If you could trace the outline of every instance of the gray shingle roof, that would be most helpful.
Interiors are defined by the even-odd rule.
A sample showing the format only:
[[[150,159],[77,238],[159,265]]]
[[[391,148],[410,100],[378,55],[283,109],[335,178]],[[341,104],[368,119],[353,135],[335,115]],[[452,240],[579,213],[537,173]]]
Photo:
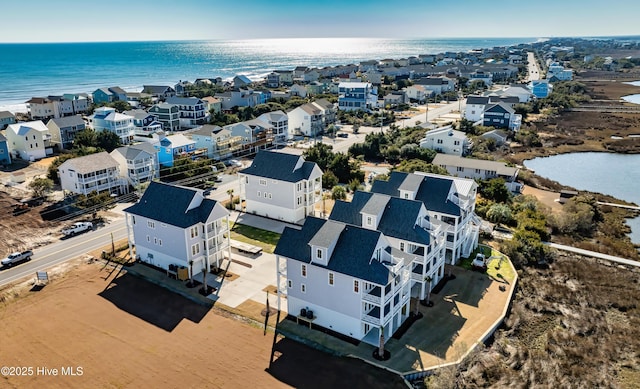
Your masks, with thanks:
[[[335,248],[326,268],[332,271],[354,277],[383,286],[390,281],[390,270],[378,260],[372,260],[377,243],[381,236],[380,232],[365,229],[350,225],[345,225],[340,234]],[[274,254],[305,263],[311,263],[311,248],[308,244],[323,226],[326,223],[339,223],[308,216],[301,230],[286,227],[275,249]],[[320,267],[324,266],[317,264],[313,264]]]
[[[59,128],[64,128],[74,126],[82,126],[86,124],[80,115],[70,116],[50,119],[48,123],[52,122]]]
[[[453,184],[453,180],[445,178],[418,175],[400,172],[391,172],[389,180],[387,181],[378,180],[374,181],[371,192],[386,194],[390,196],[399,197],[400,194],[399,189],[404,183],[408,176],[415,176],[409,179],[413,182],[419,176],[421,180],[415,200],[422,201],[427,210],[430,211],[456,216],[460,216],[460,209],[458,205],[449,200],[449,193]]]
[[[204,103],[201,99],[194,97],[181,97],[173,96],[168,98],[167,98],[166,102],[170,104],[184,105],[188,105],[193,106],[200,104],[204,104]]]
[[[9,118],[15,118],[15,115],[13,114],[9,111],[0,111],[0,119]]]
[[[189,209],[190,205],[197,193],[202,191],[200,190],[177,186],[167,184],[153,181],[145,191],[144,195],[140,198],[139,202],[130,207],[124,209],[125,212],[144,217],[163,223],[183,228],[189,227],[201,222],[206,222],[216,204],[215,200],[204,198],[199,206]]]
[[[60,165],[59,169],[72,169],[76,172],[82,174],[91,173],[100,170],[110,168],[117,167],[118,163],[106,152],[99,152],[101,153],[92,154],[80,157],[69,159]]]
[[[240,173],[261,177],[290,182],[297,182],[305,179],[309,179],[313,171],[317,164],[312,162],[305,162],[297,169],[295,168],[301,156],[273,151],[259,151],[256,155],[250,167],[241,170]]]

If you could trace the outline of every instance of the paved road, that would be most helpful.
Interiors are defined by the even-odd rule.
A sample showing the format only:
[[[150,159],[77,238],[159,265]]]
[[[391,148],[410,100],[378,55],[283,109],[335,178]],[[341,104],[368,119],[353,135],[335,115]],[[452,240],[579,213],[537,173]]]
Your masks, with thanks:
[[[67,239],[56,242],[33,250],[34,254],[31,261],[17,265],[8,269],[2,268],[0,271],[0,286],[4,285],[28,276],[33,276],[35,279],[35,272],[47,270],[53,266],[77,257],[110,244],[112,232],[114,241],[126,238],[126,229],[123,217],[93,231]]]
[[[528,63],[528,77],[527,81],[537,80],[541,79],[541,76],[539,67],[537,61],[533,52],[529,52],[527,53],[528,59],[527,57]]]

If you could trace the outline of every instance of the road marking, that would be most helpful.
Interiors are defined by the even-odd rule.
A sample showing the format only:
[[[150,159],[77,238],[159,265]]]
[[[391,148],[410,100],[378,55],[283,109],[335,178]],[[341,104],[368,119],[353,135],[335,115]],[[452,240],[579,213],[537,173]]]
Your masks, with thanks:
[[[90,239],[84,239],[82,240],[77,244],[65,247],[50,254],[46,254],[38,257],[34,262],[41,260],[41,259],[49,257],[59,253],[65,250],[73,249],[74,248],[84,245],[88,242],[96,240],[103,238],[107,234],[101,234],[103,235],[98,235]],[[122,230],[126,230],[126,227],[122,227],[117,229],[109,233],[115,233]],[[80,236],[75,236],[78,237]]]

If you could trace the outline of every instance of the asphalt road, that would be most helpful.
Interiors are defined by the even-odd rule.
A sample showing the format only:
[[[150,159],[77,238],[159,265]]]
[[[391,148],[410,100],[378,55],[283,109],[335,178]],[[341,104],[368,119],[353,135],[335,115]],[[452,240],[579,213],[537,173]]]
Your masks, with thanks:
[[[532,51],[527,53],[528,59],[527,57],[528,63],[528,81],[538,80],[541,79],[540,68],[539,70],[538,64],[536,60],[535,55]]]
[[[92,231],[53,243],[33,250],[34,254],[31,261],[16,265],[10,268],[0,268],[0,286],[2,286],[28,276],[33,276],[34,280],[36,271],[44,271],[58,264],[80,256],[89,252],[111,244],[111,233],[115,241],[126,238],[126,227],[123,218],[113,221]]]

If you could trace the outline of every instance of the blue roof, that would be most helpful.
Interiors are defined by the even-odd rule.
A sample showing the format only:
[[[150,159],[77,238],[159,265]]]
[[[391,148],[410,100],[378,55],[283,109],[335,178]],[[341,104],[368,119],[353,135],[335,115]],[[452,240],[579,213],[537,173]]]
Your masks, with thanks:
[[[419,216],[422,203],[417,201],[392,197],[385,205],[381,219],[378,224],[377,230],[381,232],[386,236],[426,245],[430,245],[430,233],[422,227],[416,226],[416,222]],[[374,197],[383,195],[368,192],[356,191],[351,202],[340,201],[336,201],[329,217],[329,219],[351,224],[358,226],[362,226],[362,218],[360,212],[362,212],[368,202]]]
[[[421,201],[425,206],[428,211],[436,212],[455,216],[459,216],[461,213],[459,206],[449,200],[449,193],[454,180],[444,177],[423,176],[401,172],[391,172],[391,173],[388,181],[376,180],[373,184],[371,192],[384,194],[395,197],[400,197],[399,187],[407,180],[415,180],[416,176],[421,178],[415,200]]]
[[[199,206],[189,209],[189,206],[197,193],[203,191],[152,181],[145,191],[139,202],[130,207],[124,209],[125,212],[154,220],[163,223],[183,228],[189,227],[201,222],[206,222],[214,208],[216,204],[215,200],[204,198]]]
[[[380,232],[349,225],[345,225],[340,234],[334,250],[326,267],[315,262],[313,265],[380,285],[387,285],[391,278],[389,269],[376,259],[372,260],[377,243],[381,235]],[[307,217],[301,230],[286,227],[275,249],[274,254],[306,263],[311,263],[311,247],[309,243],[324,225],[326,223],[338,223],[334,221],[329,221],[313,217]]]
[[[298,182],[302,180],[309,179],[313,171],[317,164],[313,162],[304,162],[297,170],[296,167],[301,156],[279,152],[263,150],[257,153],[250,167],[241,170],[240,173],[267,178],[290,182]]]

